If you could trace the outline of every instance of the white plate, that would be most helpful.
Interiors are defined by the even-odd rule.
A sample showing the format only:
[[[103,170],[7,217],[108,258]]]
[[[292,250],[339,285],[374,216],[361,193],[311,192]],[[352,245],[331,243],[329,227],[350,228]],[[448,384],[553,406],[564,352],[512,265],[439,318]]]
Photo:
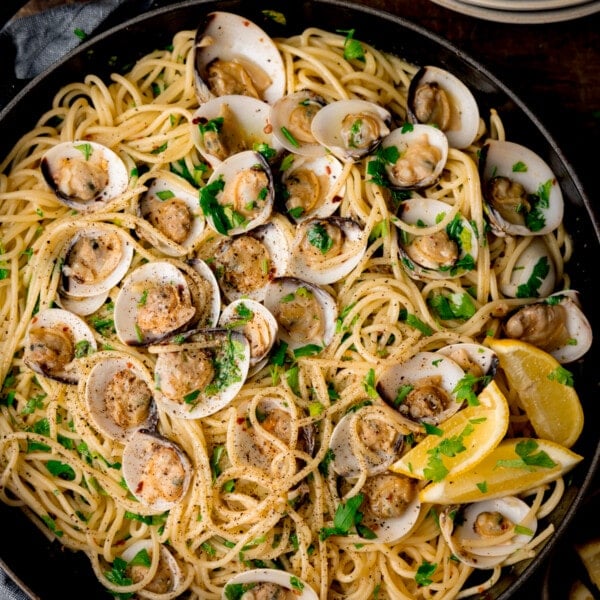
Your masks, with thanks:
[[[569,7],[586,4],[593,3],[588,0],[460,0],[462,3],[480,7],[502,10],[519,11],[533,11],[559,9],[565,9]]]
[[[497,10],[475,6],[456,0],[430,0],[443,7],[448,8],[466,15],[486,20],[504,23],[519,24],[541,24],[558,22],[571,20],[590,15],[595,13],[600,12],[600,1],[587,2],[578,6],[567,8],[551,10],[524,11],[504,10]]]

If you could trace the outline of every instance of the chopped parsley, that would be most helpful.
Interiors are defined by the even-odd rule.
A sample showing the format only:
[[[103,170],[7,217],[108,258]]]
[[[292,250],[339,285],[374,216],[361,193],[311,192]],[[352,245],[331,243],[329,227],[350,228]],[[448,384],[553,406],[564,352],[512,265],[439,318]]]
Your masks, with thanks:
[[[307,239],[310,244],[319,250],[322,254],[326,254],[333,246],[333,240],[329,235],[324,225],[320,222],[316,222],[310,227],[308,229],[306,233]]]
[[[354,38],[355,29],[350,29],[348,30],[335,30],[339,33],[345,34],[346,36],[344,43],[344,58],[349,61],[352,60],[358,60],[365,63],[365,53],[362,44]]]
[[[363,517],[363,513],[359,510],[364,498],[363,494],[359,494],[350,498],[345,502],[341,502],[337,507],[333,522],[333,527],[323,527],[319,533],[319,537],[322,541],[332,536],[345,536],[350,534],[352,528],[355,528],[359,536],[368,539],[374,539],[377,537],[375,533],[367,527],[361,524]]]
[[[520,440],[515,447],[515,453],[519,458],[514,459],[502,460],[497,461],[496,467],[520,468],[533,471],[535,467],[546,468],[552,468],[558,465],[544,450],[538,450],[539,445],[534,439]]]

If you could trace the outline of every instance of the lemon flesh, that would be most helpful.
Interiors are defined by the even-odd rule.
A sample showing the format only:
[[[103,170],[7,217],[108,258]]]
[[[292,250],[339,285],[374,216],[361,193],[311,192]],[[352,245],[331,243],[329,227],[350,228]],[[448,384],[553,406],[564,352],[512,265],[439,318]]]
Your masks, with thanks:
[[[441,504],[466,503],[501,497],[507,495],[516,495],[558,479],[584,458],[565,447],[548,440],[525,438],[515,438],[504,440],[474,467],[455,476],[448,476],[441,481],[429,484],[421,490],[420,497],[423,502]],[[536,444],[535,453],[545,452],[554,466],[537,466],[530,464],[523,464],[518,467],[520,456],[517,451],[519,443]]]
[[[573,387],[563,383],[565,371],[559,362],[551,355],[530,344],[510,339],[490,339],[485,342],[498,356],[500,366],[503,370],[510,389],[516,393],[520,403],[537,435],[541,438],[553,441],[569,449],[581,435],[584,421],[583,410],[577,393]]]

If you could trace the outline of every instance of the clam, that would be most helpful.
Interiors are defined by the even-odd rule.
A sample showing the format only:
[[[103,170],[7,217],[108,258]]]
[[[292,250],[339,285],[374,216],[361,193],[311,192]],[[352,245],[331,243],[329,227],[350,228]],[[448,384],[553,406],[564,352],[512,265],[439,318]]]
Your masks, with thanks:
[[[69,142],[62,142],[49,149],[42,158],[41,169],[45,180],[62,203],[80,212],[90,212],[102,209],[110,202],[125,192],[128,186],[129,176],[126,166],[120,157],[109,148],[96,142],[80,140]]]
[[[529,236],[531,241],[527,247],[516,260],[507,280],[502,279],[500,283],[500,289],[505,296],[515,298],[546,297],[554,290],[556,282],[556,269],[554,259],[551,252],[543,238],[536,236]]]
[[[344,162],[355,162],[375,150],[380,144],[382,139],[390,133],[391,113],[377,104],[365,100],[353,99],[335,101],[322,108],[315,116],[312,121],[311,131],[316,140]]]
[[[154,381],[151,374],[142,362],[128,354],[112,351],[98,354],[85,382],[83,393],[91,420],[96,428],[111,439],[123,442],[130,438],[133,433],[139,429],[151,430],[155,428],[158,416],[153,396]]]
[[[271,170],[267,162],[260,153],[248,150],[236,154],[226,159],[215,168],[206,185],[200,192],[200,204],[209,225],[213,230],[224,235],[234,235],[246,232],[264,223],[271,216],[275,192]]]
[[[128,345],[148,345],[179,331],[188,325],[196,314],[189,285],[182,271],[170,262],[164,261],[156,261],[144,264],[131,272],[125,279],[115,301],[114,312],[114,322],[117,335],[122,342]]]
[[[194,258],[182,263],[175,263],[182,272],[190,289],[191,299],[196,312],[193,318],[185,327],[203,329],[216,327],[221,310],[221,295],[219,285],[213,272],[209,266],[203,259]]]
[[[192,139],[197,149],[210,166],[214,168],[227,158],[241,151],[263,149],[277,153],[283,148],[273,134],[269,120],[270,106],[261,100],[241,95],[226,95],[214,98],[201,105],[193,114],[192,123]]]
[[[446,134],[451,147],[462,149],[467,147],[475,141],[479,130],[480,120],[478,105],[472,93],[460,79],[446,70],[433,66],[424,66],[414,75],[409,87],[407,101],[407,115],[410,122],[434,125]]]
[[[478,378],[493,378],[497,370],[499,361],[496,353],[489,348],[480,344],[468,342],[459,342],[444,346],[436,351],[438,353],[448,357],[460,366],[464,372]]]
[[[273,280],[267,287],[264,303],[275,317],[278,323],[278,337],[289,345],[290,350],[297,350],[304,346],[311,346],[316,349],[326,347],[331,341],[335,333],[335,325],[338,314],[337,306],[335,300],[328,292],[316,285],[293,277],[281,277]]]
[[[271,104],[284,95],[285,86],[285,71],[281,55],[272,39],[257,24],[242,16],[228,12],[216,11],[208,14],[197,30],[195,41],[195,69],[197,94],[201,103],[207,102],[211,97],[233,94],[241,94],[260,99]]]
[[[459,410],[464,402],[457,398],[455,390],[465,375],[464,370],[453,360],[437,352],[421,351],[403,363],[391,364],[382,371],[377,384],[377,389],[382,398],[410,422],[436,425],[441,423]]]
[[[241,332],[222,329],[190,331],[150,347],[149,351],[158,355],[154,368],[155,388],[155,397],[159,407],[175,417],[185,419],[197,419],[217,412],[229,404],[240,390],[247,377],[250,360],[250,344]]]
[[[84,320],[69,311],[58,308],[49,308],[39,312],[33,316],[28,326],[24,343],[23,362],[36,373],[67,384],[76,384],[80,376],[78,365],[78,359],[86,356],[96,351],[97,347],[93,332]]]
[[[448,156],[448,140],[446,136],[441,130],[429,125],[417,124],[413,125],[409,124],[394,130],[382,140],[381,145],[382,154],[385,158],[385,169],[389,186],[393,189],[418,189],[433,185],[440,178]]]
[[[62,307],[79,315],[93,314],[103,304],[110,290],[121,281],[129,269],[133,256],[133,240],[119,227],[103,223],[80,226],[65,245],[62,258],[61,282],[59,286],[59,301]]]
[[[332,433],[330,445],[334,457],[332,466],[336,473],[344,477],[358,477],[362,471],[366,471],[369,476],[385,472],[398,456],[403,445],[404,437],[398,425],[390,414],[390,410],[379,406],[369,405],[354,411],[349,412],[340,419]]]
[[[223,240],[217,247],[212,265],[214,269],[220,287],[226,299],[230,301],[245,297],[259,301],[264,301],[268,285],[274,278],[283,276],[287,271],[290,255],[288,236],[284,230],[276,221],[272,220],[246,233]]]
[[[172,177],[156,177],[151,180],[147,190],[140,199],[138,207],[140,215],[152,225],[153,231],[141,230],[141,235],[145,237],[162,253],[169,256],[182,256],[190,252],[205,229],[205,221],[200,209],[198,191],[188,185],[183,180],[179,181]]]
[[[308,90],[304,90],[285,95],[276,101],[273,105],[270,112],[270,121],[273,128],[273,134],[282,146],[292,153],[303,156],[323,156],[327,150],[315,138],[311,130],[314,117],[327,103],[323,98]]]
[[[313,218],[303,221],[297,228],[291,251],[291,258],[289,268],[290,274],[306,281],[321,285],[333,283],[348,275],[360,262],[366,252],[367,238],[362,227],[352,219],[332,216],[327,218]]]
[[[285,206],[287,214],[297,223],[311,217],[324,218],[329,217],[338,209],[345,193],[345,179],[343,175],[344,170],[341,162],[331,154],[313,157],[294,155],[288,155],[291,160],[284,159],[282,163],[286,167],[281,174],[281,181],[285,198]]]
[[[474,568],[488,569],[500,564],[531,541],[537,529],[537,519],[529,506],[517,497],[508,496],[500,498],[478,502],[467,505],[456,515],[456,508],[446,509],[439,514],[440,529],[453,554],[462,562]]]
[[[556,177],[546,162],[537,154],[525,146],[507,141],[489,140],[481,149],[479,167],[483,186],[484,204],[493,232],[498,236],[511,235],[544,235],[556,229],[562,221],[564,210],[563,196]]]
[[[458,212],[446,227],[440,228],[438,224],[452,208],[448,204],[434,199],[417,197],[402,202],[399,213],[399,220],[395,220],[394,224],[401,229],[399,241],[400,256],[408,274],[415,279],[442,279],[458,277],[475,268],[478,254],[478,242],[476,233],[467,219]],[[403,223],[407,225],[408,229],[403,229]]]
[[[507,337],[517,339],[534,345],[551,354],[561,363],[570,363],[582,357],[590,348],[593,340],[592,327],[580,306],[578,298],[578,293],[574,290],[564,290],[553,294],[541,301],[521,307],[508,318],[504,324],[504,331]]]
[[[178,562],[166,545],[162,544],[159,547],[159,555],[157,568],[155,574],[150,581],[144,586],[143,591],[155,594],[168,594],[177,589],[184,578],[183,572]],[[153,550],[154,546],[152,540],[142,539],[131,544],[121,555],[121,559],[128,563],[124,573],[134,584],[140,582],[147,576],[153,557]]]
[[[222,311],[219,321],[220,327],[241,332],[249,340],[250,350],[249,376],[259,371],[267,362],[269,353],[277,337],[278,324],[275,318],[265,306],[259,302],[251,299],[240,298],[231,302]]]
[[[318,600],[318,595],[309,584],[296,576],[279,569],[259,568],[261,569],[253,569],[239,573],[231,578],[224,587],[221,598],[227,600],[234,597],[240,600],[252,600],[276,598],[280,600]]]
[[[230,437],[232,450],[230,458],[234,464],[246,465],[269,472],[277,472],[285,469],[286,465],[281,462],[282,456],[281,444],[285,446],[285,456],[294,459],[288,449],[292,444],[296,445],[299,441],[298,437],[299,431],[292,424],[292,418],[296,410],[284,398],[266,397],[260,399],[255,406],[255,423],[250,415],[250,402],[243,402],[237,409],[237,418],[232,425],[234,429],[233,433]],[[292,468],[295,470],[295,460]],[[281,455],[275,462],[277,455]]]
[[[128,488],[133,495],[146,509],[154,514],[159,514],[172,508],[182,501],[188,490],[192,475],[192,467],[189,459],[180,447],[170,440],[155,433],[140,429],[133,433],[123,448],[122,467],[123,476]]]
[[[364,517],[362,523],[375,533],[377,538],[372,541],[383,543],[395,543],[410,533],[420,517],[422,504],[418,496],[417,482],[412,478],[387,471],[367,478],[361,490],[364,498],[361,508]]]

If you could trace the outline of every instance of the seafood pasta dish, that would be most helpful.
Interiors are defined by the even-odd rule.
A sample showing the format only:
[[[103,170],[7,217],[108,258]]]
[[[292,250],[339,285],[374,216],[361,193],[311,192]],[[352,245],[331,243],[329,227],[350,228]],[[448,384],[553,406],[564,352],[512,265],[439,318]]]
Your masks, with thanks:
[[[269,37],[259,23],[220,10],[206,15],[196,30],[178,31],[167,48],[158,48],[106,81],[91,73],[61,88],[31,128],[0,161],[0,378],[0,499],[22,509],[51,541],[86,555],[99,583],[117,598],[304,599],[463,598],[488,591],[513,564],[532,558],[555,529],[549,519],[568,485],[565,475],[584,458],[573,448],[582,432],[584,414],[569,367],[590,349],[592,332],[568,273],[573,244],[563,223],[564,203],[558,180],[542,156],[511,139],[498,110],[483,111],[466,82],[437,64],[416,65],[360,40],[360,30],[305,29],[290,37]],[[264,11],[264,21],[286,19],[282,13]]]

